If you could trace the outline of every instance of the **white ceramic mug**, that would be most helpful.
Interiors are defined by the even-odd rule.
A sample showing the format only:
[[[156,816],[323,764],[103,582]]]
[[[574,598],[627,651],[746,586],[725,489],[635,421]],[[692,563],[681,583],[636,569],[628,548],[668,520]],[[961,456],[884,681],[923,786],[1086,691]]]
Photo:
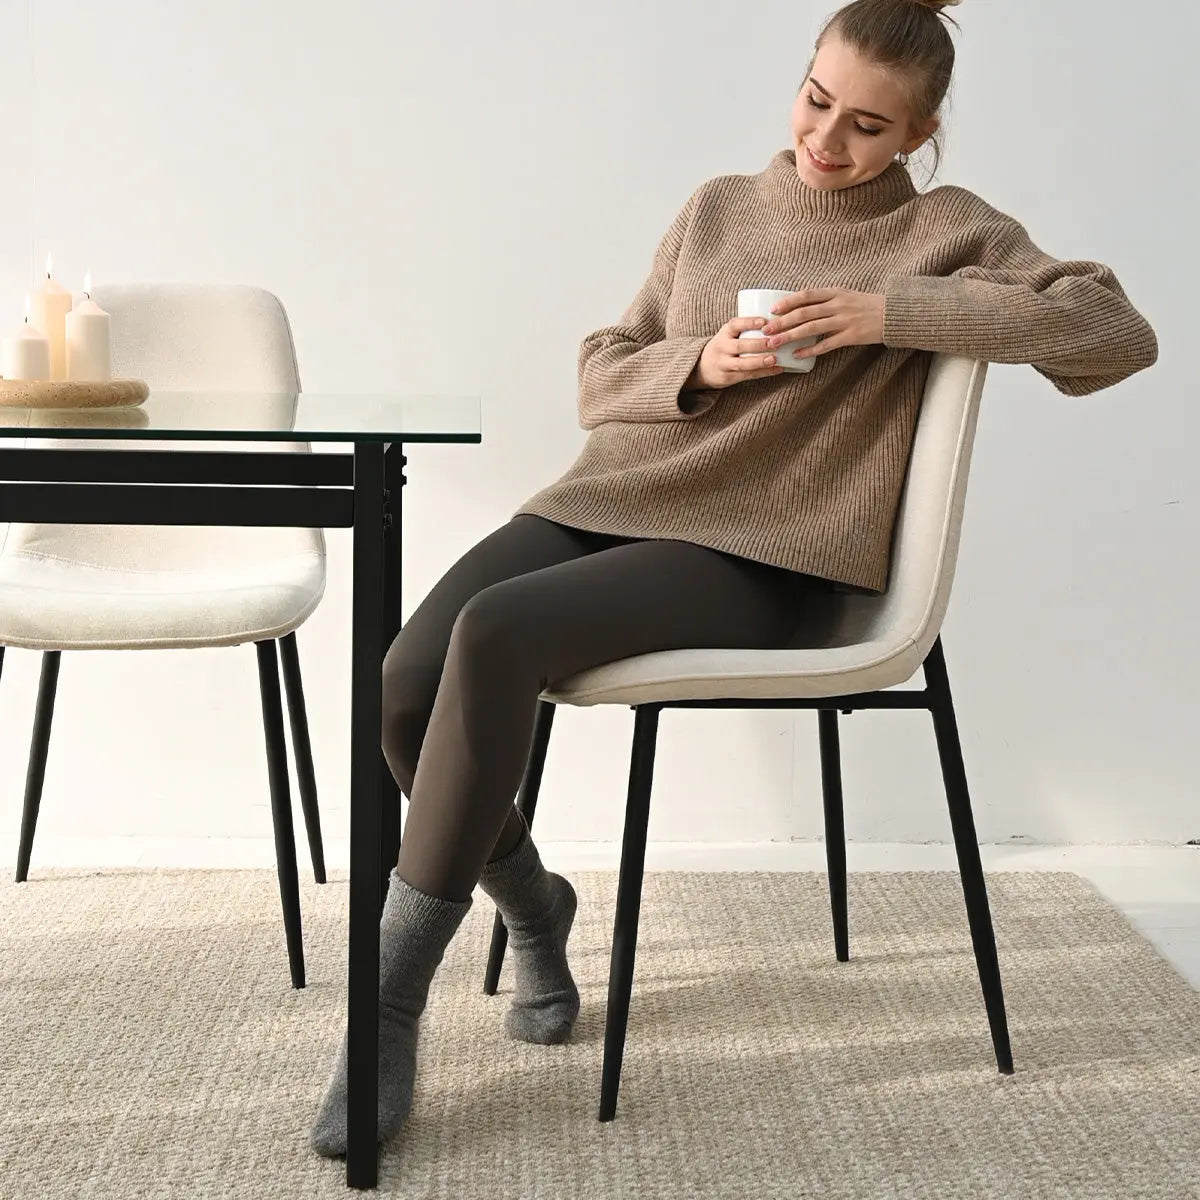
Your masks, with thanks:
[[[761,316],[770,319],[778,314],[771,313],[771,306],[792,295],[794,291],[766,289],[741,289],[737,295],[737,317]],[[812,371],[816,359],[812,357],[796,359],[793,352],[797,349],[813,345],[820,339],[816,336],[793,342],[789,342],[772,350],[757,350],[746,349],[745,353],[771,353],[775,355],[777,365],[789,371],[802,372]],[[766,336],[758,330],[743,331],[739,336],[739,340],[762,339]]]

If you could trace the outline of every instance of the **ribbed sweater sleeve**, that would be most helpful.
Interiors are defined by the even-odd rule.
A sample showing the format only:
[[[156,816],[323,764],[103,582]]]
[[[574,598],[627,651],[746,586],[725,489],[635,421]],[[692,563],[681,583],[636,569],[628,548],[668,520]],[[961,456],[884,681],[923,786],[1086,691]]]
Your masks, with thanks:
[[[709,390],[689,391],[681,397],[681,389],[697,363],[709,336],[666,337],[666,319],[679,253],[696,205],[699,189],[679,212],[654,253],[651,273],[617,323],[598,329],[583,340],[578,357],[578,403],[580,426],[587,431],[609,421],[643,423],[688,420],[703,413],[715,403],[716,393]]]
[[[980,264],[964,267],[946,276],[914,276],[891,278],[885,288],[884,345],[958,354],[991,362],[1030,364],[1065,395],[1082,396],[1113,385],[1156,362],[1158,347],[1153,329],[1127,299],[1113,272],[1103,264],[1086,261],[1059,261],[1036,247],[1020,223],[1008,217],[998,228]]]

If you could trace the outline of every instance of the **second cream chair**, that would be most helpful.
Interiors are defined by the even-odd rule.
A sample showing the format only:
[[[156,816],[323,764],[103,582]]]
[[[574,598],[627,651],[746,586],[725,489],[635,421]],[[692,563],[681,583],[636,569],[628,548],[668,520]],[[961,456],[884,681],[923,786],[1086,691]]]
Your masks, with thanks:
[[[295,633],[320,602],[325,586],[325,539],[320,529],[14,524],[0,529],[0,666],[5,645],[41,651],[43,656],[18,855],[17,882],[26,881],[42,790],[61,655],[64,650],[175,650],[255,643],[263,714],[277,862],[291,980],[298,989],[305,984],[297,872],[276,646],[279,642],[302,802],[316,881],[326,881],[317,800]],[[236,393],[274,393],[270,401],[256,394],[254,404],[278,404],[291,413],[300,384],[291,328],[278,298],[258,288],[226,285],[136,284],[98,289],[92,296],[111,316],[113,377],[144,378],[154,391],[182,391],[224,394],[220,403],[237,404]],[[40,439],[39,446],[312,452],[308,443],[239,443]],[[115,704],[96,719],[112,722],[112,737],[134,737]],[[140,410],[128,410],[127,419],[145,419]]]

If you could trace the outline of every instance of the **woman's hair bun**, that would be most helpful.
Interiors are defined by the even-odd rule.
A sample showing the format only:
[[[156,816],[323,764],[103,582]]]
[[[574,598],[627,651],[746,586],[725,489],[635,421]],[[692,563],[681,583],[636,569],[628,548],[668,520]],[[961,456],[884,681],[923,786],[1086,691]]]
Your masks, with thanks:
[[[919,6],[931,9],[940,13],[942,9],[960,4],[963,0],[914,0]]]

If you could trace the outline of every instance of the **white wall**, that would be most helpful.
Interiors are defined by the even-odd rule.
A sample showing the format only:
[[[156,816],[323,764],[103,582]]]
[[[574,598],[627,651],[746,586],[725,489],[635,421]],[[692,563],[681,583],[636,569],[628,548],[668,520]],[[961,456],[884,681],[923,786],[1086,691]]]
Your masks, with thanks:
[[[305,388],[482,394],[485,438],[481,447],[411,448],[406,498],[405,615],[453,561],[568,465],[586,438],[575,422],[575,362],[580,338],[615,319],[645,277],[658,238],[692,188],[714,174],[758,171],[788,140],[788,116],[825,4],[771,1],[742,8],[611,0],[600,9],[548,3],[409,5],[214,0],[206,5],[0,0],[0,96],[5,168],[0,200],[0,325],[18,324],[23,296],[50,250],[60,279],[77,290],[87,267],[99,282],[166,279],[255,283],[277,292],[292,315]],[[1194,341],[1197,246],[1192,135],[1200,110],[1190,78],[1197,19],[1192,8],[1135,10],[1116,0],[970,2],[960,8],[959,69],[940,180],[967,186],[1021,219],[1050,254],[1107,261],[1161,336],[1156,369],[1088,399],[1063,398],[1028,367],[993,367],[984,401],[958,575],[944,637],[981,840],[1180,841],[1200,835],[1195,695],[1197,554],[1194,363],[1180,349]],[[269,836],[270,822],[253,649],[65,656],[39,833]],[[662,720],[652,840],[784,840],[822,835],[815,715],[666,712]],[[931,726],[920,713],[861,713],[844,723],[848,837],[901,842],[950,839]],[[538,821],[546,841],[619,838],[632,713],[598,708],[559,713]],[[299,634],[324,819],[331,837],[346,835],[349,725],[349,534],[331,531],[326,600]],[[8,650],[0,686],[0,829],[13,857],[39,662],[33,652]]]

